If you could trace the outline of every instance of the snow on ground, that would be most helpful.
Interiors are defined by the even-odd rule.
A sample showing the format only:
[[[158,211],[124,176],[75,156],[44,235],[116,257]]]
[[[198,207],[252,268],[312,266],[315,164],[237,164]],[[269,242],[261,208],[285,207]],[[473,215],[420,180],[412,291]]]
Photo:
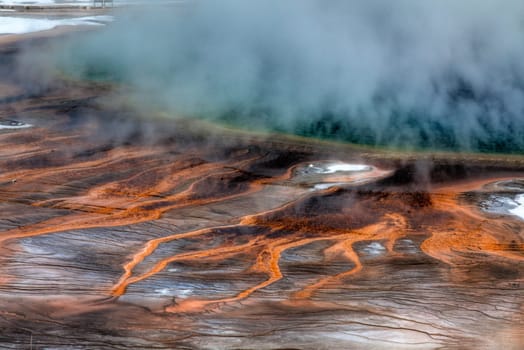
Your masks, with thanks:
[[[331,188],[333,187],[342,186],[346,183],[339,182],[337,183],[323,183],[315,184],[314,186],[314,190],[326,190]]]
[[[85,0],[77,1],[73,0],[63,1],[57,0],[59,1],[53,0],[0,0],[0,5],[51,5],[74,4],[86,4],[93,3],[93,1]]]
[[[64,19],[44,19],[38,18],[16,17],[10,17],[2,16],[0,19],[0,34],[21,34],[42,31],[52,29],[58,26],[92,25],[102,25],[113,20],[113,16],[94,16]]]
[[[488,212],[499,214],[510,214],[518,217],[524,220],[524,195],[523,193],[515,195],[492,195],[486,200],[481,203],[481,207]]]
[[[369,255],[374,255],[374,256],[383,254],[386,250],[386,249],[381,243],[377,242],[372,242],[364,248],[363,247],[363,251],[367,253]]]
[[[55,0],[3,0],[5,1],[0,0],[0,4],[15,4],[19,5],[32,4],[54,4],[55,2]]]
[[[21,122],[8,120],[0,120],[0,130],[3,129],[20,129],[32,127],[32,125]]]
[[[364,171],[368,171],[372,169],[367,165],[357,164],[337,163],[333,163],[326,166],[326,170],[323,172],[327,174],[338,172],[347,172]]]
[[[44,6],[94,6],[94,0],[0,0],[0,6],[29,6],[33,5]],[[113,4],[116,6],[120,5],[135,4],[148,4],[161,3],[159,4],[182,2],[187,0],[113,0]],[[110,0],[105,2],[110,5]],[[97,4],[100,6],[100,2],[98,0]]]
[[[316,173],[321,174],[332,174],[338,172],[352,172],[369,171],[372,169],[369,165],[357,164],[351,164],[339,162],[334,162],[332,163],[322,164],[318,165],[312,164],[309,165],[309,170]]]
[[[513,205],[514,203],[515,207],[509,210],[510,213],[514,215],[518,216],[522,219],[524,219],[524,194],[519,194],[513,201]]]

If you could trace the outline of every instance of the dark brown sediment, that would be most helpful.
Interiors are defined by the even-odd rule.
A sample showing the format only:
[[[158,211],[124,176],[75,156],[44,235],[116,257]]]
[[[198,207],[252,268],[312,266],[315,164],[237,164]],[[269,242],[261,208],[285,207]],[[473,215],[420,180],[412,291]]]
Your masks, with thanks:
[[[0,119],[18,120],[35,125],[29,129],[0,130],[0,346],[8,348],[54,348],[117,349],[242,348],[263,349],[286,348],[320,349],[347,348],[422,349],[445,348],[521,348],[524,344],[524,250],[523,223],[518,217],[482,212],[476,201],[466,200],[464,194],[493,192],[489,184],[524,177],[524,158],[518,156],[396,153],[275,135],[260,135],[228,130],[194,121],[150,118],[132,109],[104,102],[112,87],[97,83],[57,82],[44,91],[28,91],[26,86],[7,76],[0,87]],[[332,187],[315,190],[311,181],[297,180],[296,169],[327,160],[374,165],[372,171],[333,177],[317,175],[313,181],[339,183]],[[17,46],[2,52],[5,71],[16,61]]]

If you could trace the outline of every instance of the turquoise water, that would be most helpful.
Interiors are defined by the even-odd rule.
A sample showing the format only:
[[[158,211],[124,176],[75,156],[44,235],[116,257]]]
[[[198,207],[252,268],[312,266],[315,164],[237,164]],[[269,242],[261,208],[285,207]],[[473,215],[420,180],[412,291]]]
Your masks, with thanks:
[[[247,93],[235,90],[231,93],[220,87],[198,85],[188,98],[181,94],[177,81],[177,69],[157,69],[147,64],[148,56],[144,53],[143,61],[123,64],[113,55],[91,49],[85,42],[77,41],[70,46],[65,55],[57,58],[57,64],[67,75],[82,79],[115,83],[133,87],[142,101],[147,101],[154,110],[165,110],[169,113],[208,120],[250,130],[265,130],[371,146],[375,146],[405,150],[422,150],[524,154],[524,110],[521,118],[508,114],[501,107],[499,115],[493,117],[493,107],[483,109],[483,105],[492,106],[498,102],[489,96],[479,98],[462,87],[450,92],[450,106],[446,107],[447,114],[438,115],[420,108],[416,109],[378,99],[375,105],[355,111],[332,108],[330,103],[316,104],[310,108],[281,108],[280,103],[292,106],[295,100],[275,99],[272,90],[274,82],[270,80],[268,84]],[[460,106],[472,104],[478,107],[475,114],[462,115]],[[171,67],[164,62],[159,67]],[[186,75],[182,81],[192,81]],[[227,73],[219,72],[224,76],[227,82]],[[195,103],[195,95],[200,97]]]
[[[442,121],[426,118],[422,115],[407,112],[390,123],[387,128],[375,128],[370,124],[350,115],[337,115],[330,113],[311,114],[306,118],[298,119],[290,126],[283,126],[276,122],[278,116],[265,113],[260,118],[255,112],[248,117],[231,112],[216,116],[207,116],[211,119],[241,128],[246,128],[246,123],[260,129],[270,130],[302,136],[370,146],[375,146],[405,150],[418,151],[422,150],[490,153],[513,154],[524,154],[524,131],[520,128],[504,130],[492,130],[480,135],[469,135],[462,137],[457,131],[460,125],[450,122],[448,118],[443,118]],[[252,124],[249,119],[256,120]]]

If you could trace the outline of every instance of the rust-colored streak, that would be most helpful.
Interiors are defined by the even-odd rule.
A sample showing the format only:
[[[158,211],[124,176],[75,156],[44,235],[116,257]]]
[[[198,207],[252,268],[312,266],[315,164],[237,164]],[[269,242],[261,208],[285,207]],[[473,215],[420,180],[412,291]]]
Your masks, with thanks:
[[[143,249],[134,255],[131,261],[124,265],[124,273],[118,283],[113,287],[112,294],[114,296],[120,296],[125,293],[126,288],[130,284],[135,283],[151,276],[161,271],[171,262],[178,260],[191,258],[196,258],[199,256],[212,255],[224,252],[224,249],[214,249],[213,252],[208,251],[188,254],[182,254],[178,256],[168,258],[161,261],[157,264],[147,273],[141,276],[131,278],[133,269],[144,260],[147,256],[151,255],[160,244],[175,240],[198,236],[212,231],[208,229],[204,229],[160,238],[151,240],[146,243]],[[220,227],[221,228],[228,228],[228,226]]]
[[[233,199],[238,195],[226,195],[220,198],[196,199],[189,199],[194,193],[192,189],[193,183],[190,188],[178,194],[161,198],[142,200],[138,205],[134,201],[124,202],[118,197],[108,197],[106,189],[96,190],[94,195],[85,197],[63,198],[60,206],[52,206],[57,209],[66,209],[84,212],[86,206],[92,206],[97,210],[87,210],[95,215],[88,213],[73,214],[63,217],[46,221],[40,223],[2,232],[0,238],[0,242],[18,238],[21,238],[72,230],[121,226],[154,220],[160,217],[163,213],[177,208],[209,204],[218,201]],[[246,192],[239,195],[245,195],[257,190],[261,187],[254,182]],[[98,195],[101,190],[105,196]],[[210,167],[206,167],[203,171],[208,171]],[[81,202],[81,206],[74,204]]]
[[[225,303],[237,302],[247,298],[257,291],[267,287],[279,281],[283,276],[279,265],[279,261],[282,253],[287,250],[292,248],[301,246],[315,241],[324,240],[322,237],[316,237],[318,238],[300,239],[290,242],[286,240],[277,240],[271,244],[267,244],[265,248],[257,257],[256,263],[251,268],[253,271],[267,273],[268,279],[239,293],[235,297],[213,300],[188,300],[173,306],[167,307],[166,312],[199,312],[211,306],[218,306]],[[163,264],[162,268],[166,267]]]
[[[444,225],[435,225],[427,229],[431,236],[421,244],[421,249],[427,254],[450,265],[454,265],[458,261],[463,259],[460,253],[469,253],[486,254],[518,262],[523,261],[524,255],[522,249],[508,250],[500,249],[500,247],[516,239],[520,241],[519,237],[510,233],[504,223],[507,218],[503,217],[498,219],[490,218],[476,207],[462,203],[458,199],[461,194],[469,191],[480,190],[490,183],[511,180],[515,177],[500,177],[487,180],[475,181],[468,183],[460,183],[455,186],[443,186],[436,189],[432,197],[433,207],[437,210],[449,213],[449,217]],[[522,246],[522,243],[516,245]]]
[[[67,332],[66,343],[85,333],[87,348],[115,342],[119,348],[273,348],[277,339],[281,348],[358,348],[360,339],[372,341],[376,348],[400,344],[412,347],[427,343],[429,348],[455,348],[466,338],[468,348],[483,348],[476,341],[489,342],[486,333],[521,341],[524,322],[522,287],[524,280],[524,222],[505,212],[488,212],[481,201],[493,194],[511,196],[524,193],[522,157],[469,156],[453,161],[458,155],[407,155],[279,136],[261,136],[221,129],[192,120],[165,120],[119,117],[123,111],[93,99],[104,86],[71,84],[73,88],[56,87],[40,97],[7,98],[0,105],[0,119],[21,112],[36,128],[0,132],[0,327],[8,338],[16,339],[27,326],[43,339],[57,340],[52,335]],[[313,172],[330,161],[370,165],[361,171]],[[298,330],[319,330],[297,346]],[[83,324],[111,328],[83,333]],[[44,340],[34,348],[54,347],[55,342]],[[230,334],[216,327],[226,320]],[[312,339],[326,339],[326,344],[307,344]],[[74,332],[59,325],[75,322]],[[28,347],[26,338],[14,347]],[[119,128],[115,130],[113,117],[118,117]],[[130,338],[131,331],[144,332]],[[500,184],[513,180],[513,187]]]
[[[384,218],[383,222],[363,228],[357,231],[349,232],[342,241],[329,248],[326,252],[326,256],[333,256],[341,254],[354,265],[350,270],[340,273],[334,276],[328,276],[294,294],[295,298],[305,299],[310,298],[315,291],[320,289],[330,283],[343,283],[344,279],[361,271],[363,267],[359,257],[353,248],[353,244],[364,241],[373,241],[388,240],[387,249],[392,254],[394,244],[399,238],[406,234],[407,228],[406,221],[402,216],[392,214],[388,214]]]

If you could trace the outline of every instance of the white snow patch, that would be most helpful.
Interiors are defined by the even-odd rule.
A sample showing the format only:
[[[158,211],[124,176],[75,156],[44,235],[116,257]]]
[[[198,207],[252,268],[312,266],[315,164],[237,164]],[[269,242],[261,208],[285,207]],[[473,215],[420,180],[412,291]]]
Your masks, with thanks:
[[[524,194],[518,194],[513,198],[508,197],[500,195],[493,195],[487,200],[482,203],[483,209],[488,212],[500,214],[509,214],[517,216],[524,221]]]
[[[161,295],[172,296],[173,294],[171,290],[167,288],[163,288],[161,289],[155,289],[155,293],[157,293]]]
[[[367,171],[371,169],[368,165],[356,164],[338,163],[334,163],[329,165],[328,166],[327,164],[325,173],[330,174],[328,173],[343,172],[348,172]]]
[[[32,127],[34,125],[22,123],[4,124],[1,124],[0,122],[0,129],[20,129]]]
[[[326,190],[333,187],[344,185],[346,183],[319,183],[314,186],[314,190]]]
[[[524,219],[524,194],[520,194],[512,201],[515,206],[515,208],[509,209],[509,211],[510,213],[519,217],[522,219]]]
[[[56,0],[3,0],[5,1],[0,1],[0,4],[5,5],[23,5],[42,4],[54,4]]]
[[[94,6],[93,0],[71,0],[67,1],[45,0],[0,0],[0,5],[9,6],[41,6],[45,5],[46,7],[63,6]],[[128,5],[143,5],[160,4],[158,5],[167,4],[178,3],[188,1],[186,0],[113,0],[113,6]],[[106,1],[106,6],[111,6],[110,2]],[[98,7],[100,7],[100,3],[98,3]]]
[[[89,16],[74,18],[71,20],[77,20],[95,22],[107,23],[115,21],[114,20],[114,16],[108,15],[100,15],[96,16]]]
[[[49,30],[59,26],[93,25],[101,26],[102,25],[113,20],[113,16],[90,16],[88,17],[84,17],[65,19],[50,19],[19,17],[0,17],[0,34],[21,34]]]
[[[371,255],[379,255],[385,252],[385,247],[381,244],[377,242],[372,242],[363,249],[363,251]]]
[[[369,171],[373,168],[371,166],[362,164],[354,164],[338,162],[331,163],[321,164],[314,165],[316,164],[309,164],[308,170],[320,174],[332,174],[338,172],[352,172]]]
[[[155,293],[165,296],[185,297],[186,296],[192,294],[192,290],[188,289],[176,289],[166,288],[162,288],[160,289],[154,289]]]

